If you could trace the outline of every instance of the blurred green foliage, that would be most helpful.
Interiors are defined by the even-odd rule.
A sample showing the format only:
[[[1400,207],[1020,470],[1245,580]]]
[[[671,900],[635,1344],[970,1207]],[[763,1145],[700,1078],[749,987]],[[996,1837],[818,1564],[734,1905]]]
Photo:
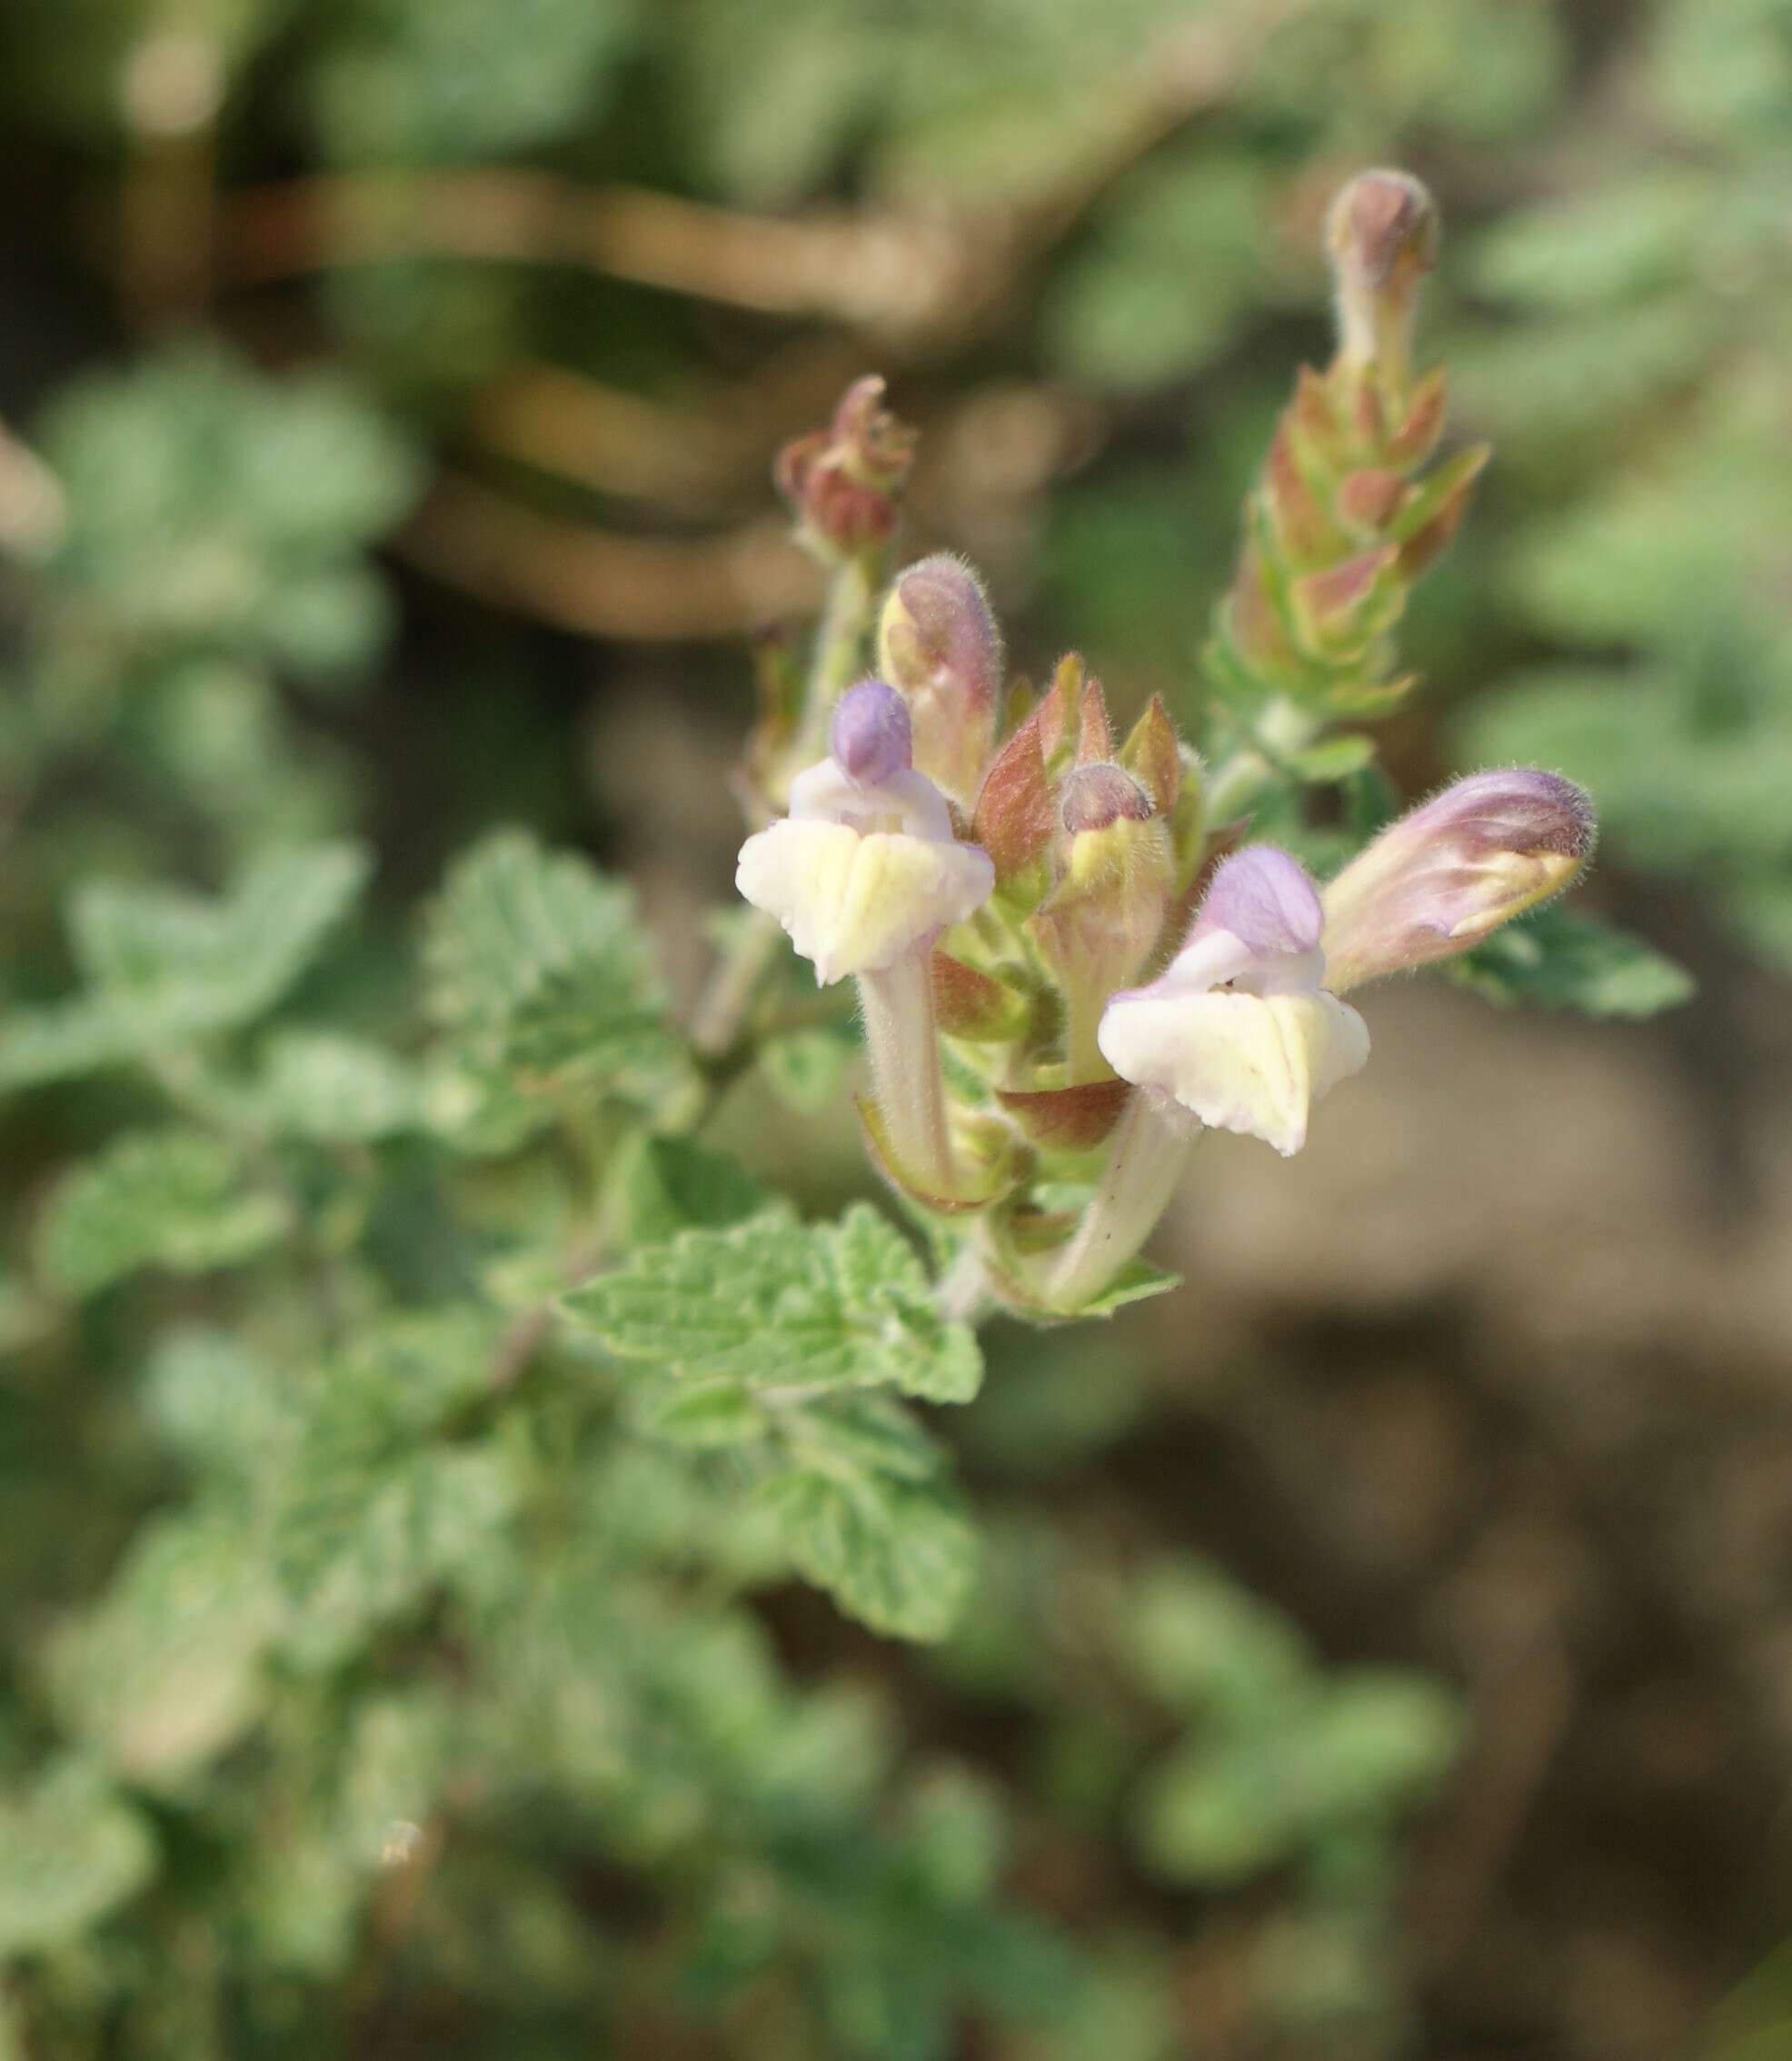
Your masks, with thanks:
[[[17,0],[0,25],[0,76],[35,159],[84,195],[55,224],[55,263],[144,324],[47,392],[25,427],[52,486],[13,523],[0,727],[0,1084],[7,1090],[0,1352],[0,2056],[133,2061],[372,2053],[403,2036],[458,2056],[615,2052],[933,2061],[967,2049],[1050,2061],[1161,2061],[1204,2050],[1188,2003],[1190,1942],[1234,1927],[1255,2044],[1212,2050],[1373,2061],[1406,2051],[1421,2000],[1395,1920],[1406,1826],[1450,1761],[1461,1715],[1428,1677],[1319,1661],[1289,1621],[1205,1562],[1075,1515],[1075,1485],[1138,1424],[1145,1381],[1051,1335],[1007,1349],[949,1444],[921,1404],[978,1391],[978,1346],[936,1317],[908,1237],[861,1208],[806,1226],[691,1130],[726,1082],[679,1038],[631,891],[584,859],[499,830],[455,860],[419,922],[367,896],[370,832],[392,827],[362,719],[443,734],[454,783],[405,828],[433,866],[437,824],[514,813],[518,768],[574,758],[576,718],[520,697],[478,726],[442,682],[407,696],[389,542],[441,474],[470,470],[528,510],[682,536],[690,506],[479,444],[488,385],[544,363],[697,420],[753,412],[756,379],[844,326],[852,355],[941,393],[1075,391],[1102,452],[1044,507],[1017,501],[1040,654],[1073,624],[1122,693],[1195,699],[1197,648],[1233,556],[1239,504],[1299,355],[1319,356],[1317,210],[1340,169],[1414,156],[1451,216],[1431,334],[1457,373],[1458,431],[1498,441],[1493,508],[1414,612],[1411,639],[1464,755],[1556,764],[1598,792],[1618,864],[1685,881],[1769,964],[1792,971],[1792,629],[1784,524],[1792,444],[1792,9],[1782,0],[1516,7],[1501,0],[925,2],[715,0]],[[992,290],[981,324],[907,308],[908,277],[727,311],[553,244],[460,258],[428,243],[348,261],[301,205],[314,248],[231,278],[231,208],[257,182],[509,165],[735,209],[888,210],[911,228],[1037,209],[1050,232]],[[1578,1006],[1643,1015],[1680,992],[1665,961],[1557,915],[1476,955],[1464,978],[1500,1000],[1567,981]],[[851,1038],[791,984],[760,1077],[801,1108],[830,1096]],[[901,1660],[816,1632],[799,1574],[869,1626],[942,1643]],[[1004,1729],[975,1770],[929,1718],[946,1698]],[[759,507],[759,446],[695,514],[717,527]],[[152,224],[174,208],[176,255],[218,248],[213,292],[184,286]],[[977,1562],[958,1474],[1009,1497]],[[566,1280],[632,1247],[559,1329],[542,1312]],[[445,617],[423,663],[458,660],[464,621],[431,588],[407,604]],[[1324,782],[1368,822],[1382,800],[1342,764]],[[1401,734],[1418,779],[1449,750],[1417,719]],[[1104,1897],[1052,1893],[1052,1868],[1100,1875]]]

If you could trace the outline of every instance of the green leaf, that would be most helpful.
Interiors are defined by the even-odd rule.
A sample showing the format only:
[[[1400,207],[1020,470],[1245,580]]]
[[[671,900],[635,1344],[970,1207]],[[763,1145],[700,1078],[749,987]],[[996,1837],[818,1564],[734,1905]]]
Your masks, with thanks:
[[[0,1963],[15,1955],[54,1949],[75,1941],[99,1920],[142,1888],[156,1871],[156,1848],[144,1817],[107,1787],[92,1770],[71,1759],[54,1767],[21,1797],[0,1800]]]
[[[1150,1691],[1167,1705],[1191,1715],[1217,1713],[1253,1727],[1299,1691],[1311,1665],[1304,1641],[1289,1618],[1218,1571],[1196,1561],[1177,1561],[1157,1568],[1131,1597],[1120,1630],[1130,1662]]]
[[[1303,1777],[1317,1807],[1355,1817],[1405,1808],[1425,1797],[1448,1767],[1459,1746],[1462,1726],[1456,1701],[1443,1686],[1416,1673],[1385,1668],[1358,1668],[1329,1678],[1303,1729]]]
[[[97,1157],[66,1174],[47,1207],[39,1232],[38,1259],[45,1278],[60,1291],[78,1298],[91,1295],[141,1269],[153,1266],[194,1274],[242,1262],[275,1243],[288,1228],[288,1211],[281,1198],[248,1188],[233,1148],[209,1133],[183,1128],[124,1134]]]
[[[276,1134],[327,1141],[372,1142],[417,1126],[422,1120],[421,1091],[413,1074],[403,1062],[373,1043],[334,1032],[295,1029],[274,1033],[263,1048],[261,1074],[250,1101],[254,1113]]]
[[[648,1375],[636,1384],[630,1398],[630,1416],[634,1427],[652,1437],[700,1449],[713,1449],[752,1442],[768,1435],[769,1419],[744,1383],[733,1377],[692,1379]]]
[[[679,1136],[647,1136],[620,1161],[616,1180],[628,1246],[662,1244],[687,1227],[722,1228],[741,1223],[766,1208],[772,1198],[732,1157]]]
[[[1102,1290],[1077,1313],[1080,1316],[1107,1316],[1128,1305],[1173,1290],[1180,1285],[1181,1276],[1136,1258]]]
[[[1298,752],[1288,762],[1302,780],[1314,785],[1340,782],[1374,762],[1377,752],[1373,739],[1358,732],[1331,736]]]
[[[314,110],[330,156],[356,165],[369,161],[464,159],[503,154],[560,138],[588,124],[602,104],[597,88],[632,46],[635,11],[632,0],[510,0],[500,8],[484,0],[365,0],[329,36],[310,83]]]
[[[97,1610],[59,1638],[52,1657],[52,1693],[65,1724],[133,1782],[149,1785],[177,1782],[235,1742],[260,1716],[267,1695],[261,1664],[274,1621],[274,1600],[260,1556],[247,1550],[242,1518],[233,1511],[206,1511],[156,1520],[139,1535]]]
[[[563,1307],[619,1358],[661,1363],[684,1378],[738,1378],[752,1389],[799,1389],[890,1385],[932,1401],[969,1401],[981,1380],[981,1359],[970,1328],[940,1318],[921,1261],[901,1234],[869,1205],[857,1204],[834,1225],[801,1226],[783,1213],[768,1212],[733,1229],[684,1231],[669,1245],[635,1253],[628,1263],[572,1292]]]
[[[1138,1823],[1140,1839],[1157,1867],[1176,1879],[1216,1886],[1238,1882],[1303,1852],[1316,1853],[1339,1831],[1388,1828],[1431,1790],[1456,1751],[1460,1730],[1455,1702],[1443,1688],[1421,1677],[1392,1670],[1359,1669],[1334,1678],[1311,1674],[1297,1691],[1259,1710],[1234,1709],[1228,1722],[1211,1723],[1155,1769],[1140,1794]]]
[[[338,599],[334,631],[319,639],[319,592],[366,591],[368,575],[360,553],[403,513],[422,481],[416,457],[392,423],[343,380],[324,373],[278,379],[254,371],[214,346],[183,344],[156,353],[127,371],[79,380],[57,398],[42,428],[44,453],[67,491],[69,522],[52,568],[61,597],[96,629],[110,657],[197,650],[311,671],[314,662],[362,664],[376,652],[388,611],[359,602],[357,621],[347,624]]]
[[[294,1397],[274,1370],[234,1333],[206,1326],[190,1325],[174,1329],[158,1341],[144,1374],[144,1405],[148,1419],[165,1444],[196,1468],[217,1467],[242,1478],[266,1467],[290,1441],[299,1422]]]
[[[932,1482],[944,1472],[945,1458],[941,1449],[911,1411],[886,1392],[873,1390],[833,1393],[811,1404],[781,1409],[777,1421],[784,1446],[795,1458],[825,1472],[868,1472],[911,1483]]]
[[[440,1583],[463,1580],[476,1588],[503,1568],[506,1536],[518,1497],[509,1455],[496,1446],[430,1449],[395,1461],[296,1472],[277,1508],[271,1545],[285,1612],[281,1642],[302,1664],[324,1668],[339,1664],[382,1625],[412,1613]]]
[[[1638,938],[1594,917],[1551,906],[1525,921],[1511,925],[1445,967],[1455,981],[1500,1006],[1528,1005],[1575,1010],[1596,1018],[1648,1018],[1686,1001],[1695,991],[1692,978],[1681,966]]]
[[[15,1013],[0,1030],[0,1086],[18,1086],[63,1078],[166,1050],[248,1024],[270,1010],[305,969],[361,891],[369,860],[361,846],[334,842],[267,854],[254,861],[222,899],[141,883],[96,882],[79,891],[70,909],[74,951],[89,984],[84,994],[58,1005]]]
[[[929,1642],[945,1637],[956,1621],[974,1578],[976,1537],[959,1507],[941,1489],[872,1475],[801,1469],[773,1479],[764,1489],[778,1515],[795,1564],[807,1578],[829,1591],[847,1612],[880,1633]]]
[[[1218,353],[1242,321],[1260,276],[1270,189],[1259,164],[1210,152],[1198,158],[1171,155],[1134,172],[1102,207],[1100,232],[1063,266],[1049,294],[1044,317],[1046,347],[1056,362],[1080,377],[1122,389],[1150,388],[1192,371]]]
[[[1477,288],[1492,297],[1515,300],[1537,308],[1578,307],[1621,302],[1656,289],[1678,285],[1708,241],[1717,194],[1710,173],[1688,165],[1661,165],[1507,214],[1479,242],[1472,272]]]
[[[834,1026],[808,1028],[767,1040],[759,1051],[759,1063],[768,1083],[782,1100],[799,1112],[808,1115],[829,1106],[838,1093],[841,1078],[861,1050],[854,1025],[849,1023]]]
[[[1301,1837],[1303,1805],[1293,1739],[1286,1731],[1230,1736],[1222,1741],[1174,1753],[1151,1772],[1139,1794],[1136,1808],[1137,1836],[1156,1870],[1175,1881],[1221,1887],[1242,1882],[1293,1854]]]
[[[629,891],[573,854],[550,854],[528,833],[504,830],[486,839],[454,864],[427,922],[423,948],[429,1010],[469,1069],[504,1077],[525,1092],[569,1082],[639,1085],[661,1080],[676,1049],[663,1021],[663,998]]]
[[[439,1584],[495,1571],[504,1564],[503,1536],[517,1492],[510,1456],[499,1444],[453,1446],[430,1442],[457,1416],[487,1395],[498,1324],[486,1311],[450,1308],[377,1321],[314,1375],[304,1429],[271,1487],[267,1548],[284,1610],[282,1643],[306,1665],[332,1665],[357,1648],[377,1626],[411,1612]]]

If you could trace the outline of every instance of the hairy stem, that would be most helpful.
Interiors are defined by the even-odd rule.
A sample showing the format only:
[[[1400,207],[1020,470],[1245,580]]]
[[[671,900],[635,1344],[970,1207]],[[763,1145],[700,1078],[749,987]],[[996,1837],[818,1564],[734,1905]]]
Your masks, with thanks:
[[[794,762],[804,765],[825,753],[833,705],[860,672],[885,558],[880,551],[855,553],[839,563],[831,581],[826,603],[814,637],[799,748]]]

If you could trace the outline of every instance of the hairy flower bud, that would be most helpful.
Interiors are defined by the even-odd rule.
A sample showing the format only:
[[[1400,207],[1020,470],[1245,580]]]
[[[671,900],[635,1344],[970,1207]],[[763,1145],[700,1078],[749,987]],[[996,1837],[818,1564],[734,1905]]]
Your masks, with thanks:
[[[1074,767],[1064,777],[1059,792],[1060,833],[1058,881],[1030,920],[1030,927],[1064,993],[1067,1019],[1067,1062],[1072,1082],[1104,1070],[1095,1041],[1095,1028],[1107,996],[1136,974],[1157,941],[1172,898],[1175,869],[1168,823],[1141,783],[1118,764],[1100,763]]]
[[[886,544],[895,529],[900,498],[911,464],[916,433],[883,406],[884,381],[873,375],[860,379],[845,392],[829,428],[795,440],[781,451],[774,463],[774,482],[798,520],[798,534],[817,555],[829,560],[846,558]]]
[[[1439,237],[1439,214],[1429,190],[1409,173],[1375,168],[1350,180],[1335,197],[1328,215],[1327,238],[1336,280],[1340,362],[1359,370],[1377,365],[1389,392],[1403,395],[1409,377],[1412,328],[1419,282],[1435,265]]]
[[[998,719],[1002,659],[1001,634],[980,582],[968,564],[947,554],[935,554],[901,573],[885,602],[879,631],[879,657],[883,673],[908,700],[913,717],[918,766],[962,805],[969,807],[992,748]]]
[[[1115,764],[1101,763],[1076,767],[1065,777],[1060,789],[1060,811],[1063,827],[1072,837],[1072,854],[1078,851],[1085,835],[1108,830],[1120,822],[1143,822],[1153,814],[1152,800],[1137,779]],[[1106,859],[1091,859],[1088,863],[1100,864]],[[1085,847],[1092,854],[1102,848]]]
[[[1458,781],[1386,829],[1325,891],[1327,984],[1337,990],[1457,953],[1570,884],[1589,860],[1597,834],[1592,803],[1583,791],[1560,776],[1533,769],[1487,772]]]

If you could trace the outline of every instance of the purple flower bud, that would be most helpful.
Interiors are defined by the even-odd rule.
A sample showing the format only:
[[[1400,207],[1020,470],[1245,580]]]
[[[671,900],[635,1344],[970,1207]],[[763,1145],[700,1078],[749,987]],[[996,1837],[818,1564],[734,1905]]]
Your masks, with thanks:
[[[907,569],[897,580],[885,602],[879,630],[879,659],[884,674],[910,702],[914,715],[916,764],[963,803],[970,803],[993,745],[1002,672],[1001,634],[980,581],[969,565],[948,554],[936,554]]]
[[[1319,945],[1324,916],[1318,891],[1301,866],[1287,852],[1266,844],[1247,847],[1223,860],[1213,874],[1191,931],[1190,942],[1215,930],[1231,934],[1259,955],[1302,954]]]
[[[1336,281],[1342,362],[1361,368],[1377,363],[1394,389],[1405,388],[1418,285],[1436,264],[1439,237],[1438,207],[1423,184],[1404,171],[1376,169],[1357,175],[1338,193],[1328,215],[1327,236]]]
[[[1460,780],[1385,830],[1324,891],[1327,985],[1335,990],[1458,953],[1569,884],[1589,860],[1597,836],[1593,806],[1584,792],[1558,775],[1527,768],[1483,772]]]
[[[1377,168],[1357,174],[1334,196],[1328,216],[1327,235],[1333,260],[1341,276],[1373,289],[1386,288],[1403,269],[1425,273],[1436,264],[1439,237],[1438,208],[1429,191],[1417,177],[1398,169]]]
[[[832,720],[831,743],[832,758],[856,787],[870,788],[881,785],[898,772],[909,771],[912,763],[911,723],[908,706],[897,691],[880,680],[868,679],[848,689],[837,703]]]
[[[1108,762],[1075,767],[1065,776],[1060,792],[1060,819],[1065,830],[1073,835],[1107,830],[1120,821],[1144,821],[1153,814],[1153,802],[1139,782],[1120,768]]]

